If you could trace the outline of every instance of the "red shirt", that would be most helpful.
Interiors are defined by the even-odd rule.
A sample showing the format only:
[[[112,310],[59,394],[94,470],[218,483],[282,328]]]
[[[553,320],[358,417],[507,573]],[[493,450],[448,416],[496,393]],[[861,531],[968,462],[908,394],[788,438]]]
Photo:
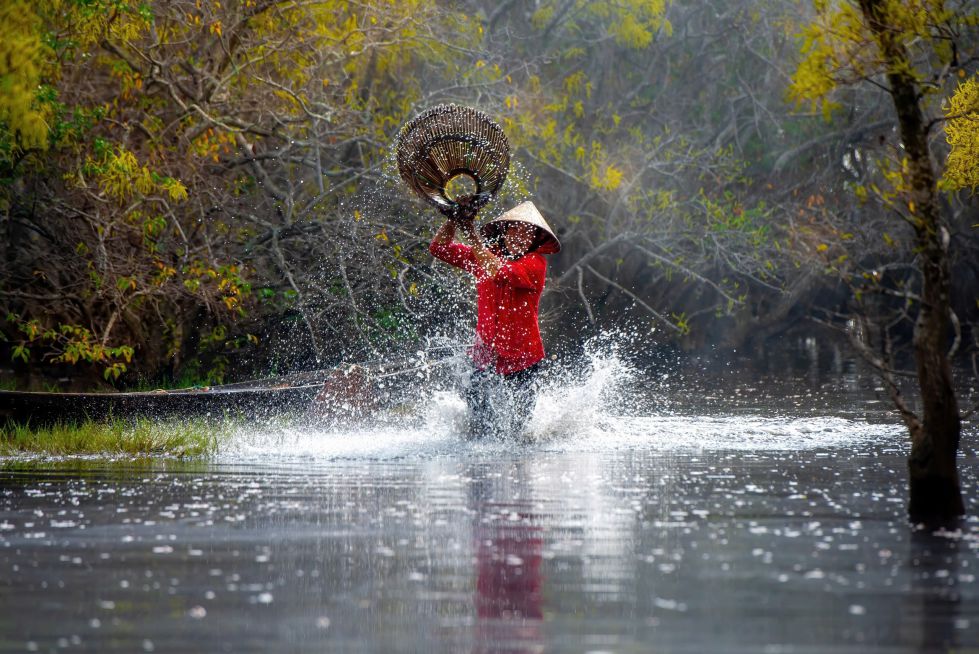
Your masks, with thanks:
[[[494,277],[486,276],[479,266],[471,247],[460,243],[440,244],[434,241],[429,248],[433,256],[473,274],[476,278],[477,300],[477,342],[469,352],[476,365],[483,369],[493,367],[498,374],[511,374],[531,366],[544,358],[544,351],[538,323],[539,300],[544,287],[547,263],[541,253],[531,252],[514,261],[505,262]]]

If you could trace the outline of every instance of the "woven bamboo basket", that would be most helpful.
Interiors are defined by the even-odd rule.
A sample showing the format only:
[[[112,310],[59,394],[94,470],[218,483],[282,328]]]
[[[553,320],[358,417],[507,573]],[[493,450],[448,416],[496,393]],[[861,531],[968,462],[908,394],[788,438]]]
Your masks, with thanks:
[[[452,209],[462,196],[469,196],[471,206],[478,208],[485,205],[501,188],[507,176],[509,165],[509,144],[501,127],[482,113],[472,108],[453,104],[442,104],[425,111],[404,126],[397,139],[396,152],[399,173],[412,191],[438,209]]]

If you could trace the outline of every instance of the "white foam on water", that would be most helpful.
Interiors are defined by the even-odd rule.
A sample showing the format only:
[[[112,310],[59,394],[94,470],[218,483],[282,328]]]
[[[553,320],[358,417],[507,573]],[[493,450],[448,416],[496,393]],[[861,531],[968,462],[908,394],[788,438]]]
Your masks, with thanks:
[[[613,349],[604,348],[599,352],[589,352],[580,373],[556,375],[539,391],[538,402],[525,434],[516,441],[466,441],[466,404],[457,392],[441,391],[425,394],[420,386],[418,399],[412,412],[374,416],[372,422],[346,425],[243,429],[220,449],[219,460],[235,460],[274,457],[311,457],[329,459],[385,459],[504,454],[542,450],[550,452],[598,452],[618,449],[700,451],[782,451],[850,447],[885,442],[901,442],[903,430],[899,423],[877,424],[835,416],[792,416],[684,414],[683,407],[670,407],[656,396],[657,381],[624,363]]]
[[[900,438],[904,431],[899,424],[876,424],[836,417],[779,418],[756,415],[716,416],[609,416],[604,418],[601,428],[574,440],[577,445],[587,447],[594,445],[609,448],[629,447],[660,450],[683,450],[706,451],[728,450],[747,451],[785,451],[848,447]]]
[[[656,380],[624,363],[614,349],[588,353],[590,364],[589,373],[579,380],[563,379],[541,391],[529,431],[529,441],[541,444],[567,444],[569,448],[604,449],[625,447],[661,450],[796,450],[848,446],[901,436],[903,429],[899,424],[876,424],[836,416],[792,417],[753,415],[684,415],[682,408],[668,406],[663,393],[658,400],[651,392],[664,380]]]

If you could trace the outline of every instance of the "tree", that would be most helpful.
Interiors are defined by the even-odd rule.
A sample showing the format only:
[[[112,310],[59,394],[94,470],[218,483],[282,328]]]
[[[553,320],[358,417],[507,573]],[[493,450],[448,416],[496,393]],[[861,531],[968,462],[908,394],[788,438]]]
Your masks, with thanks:
[[[884,204],[905,221],[912,233],[914,265],[921,280],[915,289],[903,280],[896,287],[888,284],[880,270],[864,271],[858,292],[897,296],[914,313],[913,348],[918,386],[923,403],[920,417],[903,398],[897,380],[889,333],[884,330],[876,345],[884,356],[873,353],[870,329],[858,329],[856,342],[883,376],[895,404],[910,433],[912,446],[908,462],[910,488],[909,515],[914,522],[947,523],[964,514],[956,461],[962,422],[953,385],[949,354],[954,319],[951,311],[950,230],[943,208],[941,176],[934,162],[933,130],[941,121],[927,114],[950,80],[976,62],[974,51],[976,18],[965,7],[921,1],[860,0],[836,3],[816,1],[816,18],[803,30],[803,58],[793,78],[791,92],[799,102],[810,101],[829,117],[835,105],[832,93],[865,84],[883,88],[891,99],[901,155],[896,162],[881,161],[876,164],[890,186],[877,191]],[[865,314],[857,324],[868,325]]]
[[[401,335],[412,337],[434,320],[426,302],[426,280],[450,281],[440,270],[429,270],[424,228],[432,219],[387,182],[389,146],[404,119],[438,101],[479,105],[504,122],[517,152],[509,199],[535,191],[546,210],[563,217],[566,247],[553,288],[574,294],[586,319],[597,325],[634,303],[677,340],[692,331],[702,340],[717,313],[734,322],[737,311],[763,320],[766,311],[744,311],[749,286],[770,291],[780,285],[769,211],[759,197],[744,203],[745,164],[728,139],[717,139],[711,98],[684,80],[700,67],[697,56],[723,51],[689,53],[672,41],[665,3],[635,0],[613,5],[586,2],[502,3],[488,16],[420,2],[351,3],[326,0],[301,4],[270,1],[234,3],[35,3],[30,24],[35,47],[18,89],[45,88],[32,102],[56,119],[43,149],[17,148],[5,177],[7,257],[0,265],[0,303],[12,320],[4,326],[18,359],[92,363],[114,376],[132,364],[150,376],[159,368],[197,367],[200,376],[221,379],[234,352],[256,349],[255,341],[288,342],[324,361],[373,355]],[[714,12],[698,10],[673,17],[693,32]],[[670,66],[650,65],[649,56]]]
[[[817,274],[828,267],[852,287],[865,314],[901,315],[905,296],[917,296],[913,230],[891,229],[886,212],[907,207],[902,158],[887,160],[893,118],[881,106],[838,84],[832,98],[847,104],[831,123],[789,109],[782,98],[794,45],[786,25],[799,13],[795,0],[661,2],[657,0],[504,0],[491,6],[469,0],[378,2],[255,0],[216,3],[101,0],[4,4],[0,45],[0,135],[0,356],[14,358],[20,369],[63,362],[126,383],[137,377],[189,377],[206,381],[377,356],[445,330],[445,301],[465,302],[466,282],[432,263],[425,246],[437,214],[406,194],[391,163],[390,148],[403,122],[435,103],[451,101],[476,106],[504,124],[512,145],[513,165],[503,197],[484,211],[487,217],[531,193],[560,231],[565,248],[554,260],[543,312],[555,337],[616,326],[627,311],[656,332],[655,339],[691,349],[709,344],[740,346],[787,330],[813,307],[830,307],[843,294],[836,279]],[[970,198],[947,193],[954,274],[979,276],[979,238],[964,237]],[[969,82],[949,105],[948,138],[969,144]],[[978,309],[963,284],[951,299],[966,332]],[[968,40],[956,36],[960,64],[951,74],[966,68]],[[968,144],[953,166],[968,178]],[[940,130],[931,130],[931,149],[941,154]],[[886,330],[899,342],[903,322]]]
[[[741,339],[767,320],[777,321],[785,314],[764,310],[762,298],[780,294],[785,279],[777,253],[784,234],[775,224],[773,210],[753,188],[748,161],[737,139],[748,140],[768,130],[750,126],[751,99],[727,68],[705,64],[705,60],[725,57],[731,44],[725,37],[745,28],[760,36],[764,24],[745,7],[709,2],[684,7],[640,0],[612,3],[557,0],[537,3],[503,2],[485,17],[484,56],[514,84],[507,92],[504,125],[517,148],[516,157],[532,173],[530,186],[545,212],[556,217],[565,248],[554,264],[556,275],[548,291],[573,297],[562,314],[565,323],[608,327],[631,307],[667,340],[693,347],[709,342]]]
[[[0,264],[0,307],[7,320],[0,327],[15,359],[45,363],[89,363],[115,379],[134,361],[146,377],[193,366],[192,375],[212,382],[222,379],[236,350],[254,348],[259,335],[289,341],[296,326],[315,357],[336,358],[347,342],[362,350],[391,330],[383,320],[399,297],[394,287],[377,283],[377,271],[402,265],[401,249],[387,237],[393,211],[364,217],[342,203],[383,176],[391,135],[410,113],[421,92],[419,78],[456,74],[447,52],[467,35],[466,20],[427,1],[358,3],[328,1],[306,3],[266,0],[223,3],[108,1],[15,3],[4,11],[17,19],[2,22],[3,80],[13,93],[0,95],[0,205],[5,256]],[[322,333],[336,335],[324,344]]]

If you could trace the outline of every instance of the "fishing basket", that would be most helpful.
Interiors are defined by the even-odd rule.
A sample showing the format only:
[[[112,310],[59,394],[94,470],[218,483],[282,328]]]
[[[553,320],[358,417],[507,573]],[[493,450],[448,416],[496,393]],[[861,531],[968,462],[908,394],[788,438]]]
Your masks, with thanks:
[[[396,152],[399,173],[411,190],[429,203],[442,210],[455,208],[458,204],[457,199],[466,196],[470,196],[470,206],[477,208],[484,206],[499,190],[505,181],[509,166],[509,145],[502,128],[483,113],[470,107],[443,103],[426,111],[404,125],[397,139]]]

